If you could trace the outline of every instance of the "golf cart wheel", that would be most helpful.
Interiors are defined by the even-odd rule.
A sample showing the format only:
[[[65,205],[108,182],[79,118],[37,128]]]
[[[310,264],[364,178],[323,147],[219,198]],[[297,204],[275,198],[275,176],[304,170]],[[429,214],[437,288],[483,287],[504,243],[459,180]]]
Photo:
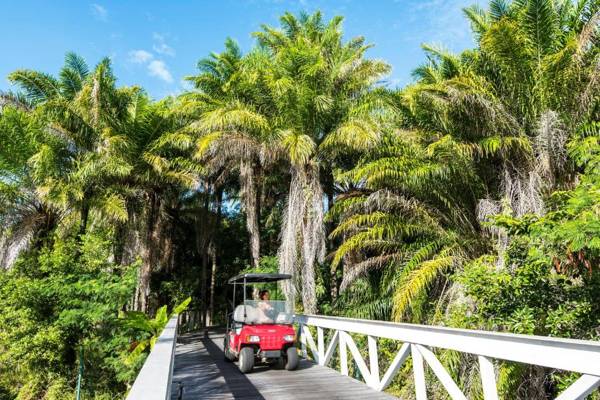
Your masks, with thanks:
[[[298,366],[299,362],[298,353],[296,347],[291,347],[287,349],[286,353],[287,357],[287,361],[285,365],[286,370],[291,371],[291,370],[295,370]]]
[[[286,362],[287,362],[286,357],[282,356],[281,357],[277,359],[277,360],[273,365],[275,369],[282,370],[285,368]]]
[[[232,362],[234,359],[234,358],[229,348],[229,341],[227,337],[225,337],[223,346],[224,352],[223,350],[224,356],[224,360],[228,362]]]
[[[250,372],[253,368],[254,364],[254,352],[253,348],[249,347],[245,347],[241,349],[239,356],[239,368],[242,373],[246,373]]]

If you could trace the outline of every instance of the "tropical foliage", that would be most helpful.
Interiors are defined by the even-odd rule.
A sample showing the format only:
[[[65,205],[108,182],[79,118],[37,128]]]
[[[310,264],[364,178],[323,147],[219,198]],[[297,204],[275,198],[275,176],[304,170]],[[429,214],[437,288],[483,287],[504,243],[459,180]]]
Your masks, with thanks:
[[[475,47],[456,55],[439,46],[423,45],[426,62],[414,70],[412,84],[394,89],[384,82],[391,66],[369,57],[370,44],[362,37],[344,37],[341,16],[327,20],[320,14],[283,14],[277,27],[264,25],[253,34],[257,45],[244,54],[234,40],[226,39],[223,51],[201,59],[187,92],[155,102],[140,87],[119,87],[107,58],[91,69],[82,58],[69,52],[57,77],[33,70],[18,70],[8,76],[16,90],[0,96],[0,399],[56,399],[72,397],[81,350],[85,369],[83,388],[87,398],[114,398],[124,394],[168,318],[167,309],[181,303],[188,307],[183,325],[191,329],[222,322],[229,296],[225,281],[241,271],[279,271],[295,275],[284,291],[303,311],[368,318],[597,340],[600,323],[600,49],[599,44],[600,4],[597,0],[491,0],[486,9],[474,5],[463,10],[472,27]],[[555,395],[574,378],[567,373],[501,363],[499,383],[503,398],[544,399]],[[474,399],[482,396],[473,363],[452,351],[438,354],[457,382]],[[402,371],[389,390],[411,399],[412,374]],[[435,398],[446,398],[432,379]],[[393,352],[393,345],[382,343],[382,351]]]

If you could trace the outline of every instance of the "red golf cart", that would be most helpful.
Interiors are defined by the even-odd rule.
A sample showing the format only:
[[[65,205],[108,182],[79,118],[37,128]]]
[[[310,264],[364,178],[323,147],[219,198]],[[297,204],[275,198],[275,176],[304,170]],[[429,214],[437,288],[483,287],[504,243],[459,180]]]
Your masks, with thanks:
[[[227,328],[224,340],[224,352],[226,360],[232,361],[239,360],[239,368],[242,373],[247,373],[251,371],[256,363],[260,362],[271,365],[275,364],[290,370],[296,369],[298,365],[298,354],[295,345],[295,332],[292,324],[293,320],[292,303],[284,300],[251,300],[250,288],[255,285],[261,285],[268,290],[269,286],[277,288],[277,282],[291,279],[291,275],[281,274],[245,273],[232,278],[227,282],[233,285],[233,312],[228,314],[227,323]],[[236,290],[239,286],[238,295],[243,298],[243,302],[236,306]]]

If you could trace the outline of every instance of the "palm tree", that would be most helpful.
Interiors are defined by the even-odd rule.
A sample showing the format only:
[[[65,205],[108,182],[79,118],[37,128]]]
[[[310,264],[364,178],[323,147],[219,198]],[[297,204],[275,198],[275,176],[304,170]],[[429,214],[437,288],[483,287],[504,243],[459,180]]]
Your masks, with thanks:
[[[419,82],[403,92],[406,106],[416,125],[430,130],[446,132],[459,142],[472,148],[481,155],[478,168],[487,188],[487,196],[479,202],[478,212],[482,221],[503,210],[519,216],[528,213],[543,214],[545,210],[544,196],[557,186],[570,185],[566,149],[567,142],[589,119],[597,103],[596,91],[599,77],[597,36],[600,19],[600,6],[597,2],[584,0],[577,3],[546,0],[508,1],[492,1],[487,12],[476,6],[465,9],[465,14],[471,21],[478,47],[459,56],[427,49],[433,61],[415,71]],[[500,253],[507,246],[506,234],[494,228]]]
[[[160,248],[168,245],[164,243],[163,227],[166,218],[159,218],[168,198],[177,197],[181,186],[190,187],[196,180],[196,164],[187,161],[188,155],[174,150],[166,136],[180,129],[185,121],[171,111],[171,104],[168,100],[153,104],[139,88],[117,87],[108,59],[102,60],[91,73],[81,57],[68,53],[59,79],[34,71],[22,70],[10,74],[11,80],[20,86],[25,96],[40,114],[44,125],[36,151],[31,157],[32,175],[38,194],[44,201],[65,213],[74,208],[79,212],[78,235],[84,235],[93,212],[116,224],[117,241],[122,243],[128,227],[141,233],[141,251],[142,265],[139,275],[138,289],[134,303],[134,309],[147,310],[150,291],[150,278],[152,271],[158,269],[157,260]],[[116,252],[117,258],[121,258],[120,252]]]
[[[261,90],[261,82],[259,68],[251,63],[260,58],[253,54],[244,58],[236,42],[228,38],[225,43],[225,51],[219,54],[213,54],[197,63],[201,74],[187,78],[195,84],[196,91],[184,95],[184,109],[191,110],[196,120],[189,128],[198,136],[196,157],[201,160],[205,160],[210,174],[219,174],[232,169],[238,169],[241,191],[246,217],[246,224],[250,241],[251,265],[257,268],[260,255],[260,220],[262,176],[275,156],[269,142],[271,133],[268,113],[272,110],[268,99]]]
[[[122,163],[120,158],[115,156],[120,137],[114,133],[125,116],[129,100],[129,91],[116,89],[109,59],[103,59],[91,73],[83,59],[72,53],[68,53],[58,79],[40,72],[28,70],[19,70],[10,74],[9,79],[19,87],[24,95],[42,116],[45,123],[37,153],[31,157],[33,179],[36,183],[38,193],[44,200],[65,211],[75,208],[80,214],[79,235],[85,234],[91,209],[97,210],[111,219],[122,220],[126,218],[122,198],[102,182],[128,173],[129,166]]]
[[[3,144],[0,150],[0,227],[0,268],[10,268],[21,252],[30,248],[38,250],[51,242],[51,237],[60,219],[60,212],[38,196],[28,160],[36,151],[38,144],[36,139],[40,134],[43,126],[37,117],[23,100],[12,96],[7,96],[7,102],[0,110],[0,140]]]
[[[578,3],[529,0],[514,2],[492,1],[488,12],[474,6],[464,10],[474,29],[479,48],[454,55],[440,47],[424,45],[429,62],[413,71],[417,82],[398,93],[398,108],[402,111],[400,125],[415,132],[402,134],[363,158],[356,167],[339,177],[347,189],[334,209],[333,217],[341,219],[332,236],[343,238],[335,254],[334,264],[347,260],[351,268],[342,281],[343,288],[367,273],[381,278],[375,300],[361,308],[392,316],[400,319],[409,304],[416,302],[442,270],[458,264],[442,254],[448,255],[445,245],[457,251],[458,258],[480,254],[485,247],[469,245],[480,231],[477,219],[484,220],[507,204],[518,216],[530,212],[543,213],[543,194],[560,182],[555,179],[564,175],[567,137],[578,130],[598,101],[588,97],[597,83],[598,48],[594,43],[600,18],[597,3],[588,1]],[[421,228],[415,232],[409,229],[423,212],[434,222],[415,224]],[[423,235],[420,230],[437,226],[443,235]],[[397,272],[377,274],[380,269],[401,271],[402,279]],[[505,244],[506,237],[496,230],[500,244]],[[411,210],[410,218],[403,216],[402,208]],[[394,302],[384,299],[395,291]],[[440,185],[445,188],[442,198],[439,191]],[[478,202],[479,195],[489,197]],[[422,207],[420,213],[410,207]],[[457,241],[457,237],[473,239]],[[465,188],[460,182],[470,182]]]
[[[268,55],[269,68],[265,68],[268,88],[275,107],[272,125],[276,131],[280,148],[284,149],[290,168],[291,179],[281,236],[279,255],[280,271],[287,273],[299,273],[302,290],[302,301],[306,312],[314,312],[316,308],[315,277],[315,263],[323,263],[325,255],[325,232],[323,222],[324,209],[323,205],[324,193],[321,181],[328,181],[336,159],[343,150],[367,149],[377,143],[380,135],[378,116],[386,110],[385,98],[373,87],[390,69],[383,61],[365,59],[365,52],[371,47],[360,37],[343,42],[341,26],[342,17],[336,17],[325,24],[319,11],[312,15],[302,14],[298,17],[288,13],[280,18],[281,28],[277,29],[265,25],[255,35],[260,45]],[[294,289],[291,285],[286,288],[287,297],[293,296]],[[334,197],[331,184],[327,189],[329,197]]]
[[[369,274],[376,278],[371,284],[378,290],[370,300],[355,295],[345,296],[356,306],[353,311],[364,317],[402,320],[409,309],[415,315],[420,315],[419,302],[443,272],[455,267],[473,248],[477,238],[477,223],[474,212],[478,197],[483,188],[470,156],[459,151],[460,147],[444,138],[418,132],[396,131],[387,135],[380,145],[363,156],[354,168],[337,176],[337,182],[347,190],[338,199],[329,216],[338,222],[331,235],[333,239],[341,237],[341,243],[334,253],[333,262],[334,266],[344,262],[346,266],[341,285],[342,292]]]
[[[5,182],[12,182],[4,187],[7,201],[5,210],[10,210],[13,242],[18,241],[20,250],[26,248],[34,237],[35,248],[47,242],[58,221],[71,219],[71,205],[79,204],[80,213],[80,233],[84,232],[89,212],[89,202],[83,199],[74,181],[82,179],[83,167],[78,175],[74,171],[83,165],[83,160],[75,158],[75,153],[83,154],[82,149],[90,146],[90,130],[86,126],[76,105],[86,82],[92,79],[84,60],[73,53],[68,53],[58,78],[32,70],[18,70],[9,75],[9,79],[21,89],[18,93],[2,95],[2,100],[5,117],[18,116],[22,121],[2,131],[8,144],[11,138],[11,130],[19,130],[19,140],[23,146],[17,154],[27,157],[20,166],[19,171],[9,171]],[[15,247],[11,252],[13,260],[19,252]],[[18,114],[11,112],[9,107],[16,107]],[[10,246],[10,241],[5,240],[5,245]]]
[[[151,102],[145,93],[138,89],[133,89],[132,102],[121,129],[121,142],[119,146],[119,156],[124,164],[129,166],[128,173],[113,180],[110,185],[124,198],[124,208],[128,214],[128,226],[120,232],[123,236],[115,240],[125,241],[129,229],[133,230],[140,238],[139,247],[142,263],[138,276],[138,283],[134,299],[133,308],[145,312],[149,310],[150,280],[153,273],[171,265],[173,251],[171,217],[172,208],[179,208],[179,199],[185,191],[195,187],[198,181],[198,164],[189,161],[189,152],[179,150],[182,144],[176,142],[179,137],[176,133],[188,122],[175,112],[176,108],[170,98],[156,103]],[[136,249],[135,242],[127,244]],[[130,256],[127,261],[133,261]]]
[[[414,88],[418,96],[433,96],[437,105],[432,112],[440,119],[446,114],[444,122],[456,134],[461,131],[472,133],[470,138],[479,137],[490,142],[490,132],[517,137],[531,149],[520,157],[505,163],[501,172],[505,196],[509,199],[511,208],[519,215],[529,212],[542,213],[544,209],[542,194],[557,184],[556,180],[566,164],[566,140],[586,121],[595,105],[593,93],[597,87],[599,75],[597,37],[600,7],[597,2],[584,0],[577,3],[547,0],[510,1],[492,1],[488,12],[474,6],[465,10],[467,17],[471,20],[478,44],[478,51],[466,53],[461,57],[467,65],[458,73],[432,86],[428,83]],[[474,100],[480,104],[474,107]]]

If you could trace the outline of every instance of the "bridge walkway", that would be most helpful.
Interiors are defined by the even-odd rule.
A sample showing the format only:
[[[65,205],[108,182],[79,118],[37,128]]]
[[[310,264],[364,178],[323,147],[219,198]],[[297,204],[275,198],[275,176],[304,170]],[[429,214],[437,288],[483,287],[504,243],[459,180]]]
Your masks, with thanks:
[[[373,390],[366,385],[329,368],[317,365],[307,360],[302,360],[297,371],[289,371],[257,365],[250,374],[242,374],[236,364],[224,360],[222,348],[223,332],[211,331],[207,335],[196,333],[180,335],[177,342],[171,391],[172,395],[171,400],[222,399],[264,400],[287,399],[318,400],[335,399],[394,399],[393,396]]]

